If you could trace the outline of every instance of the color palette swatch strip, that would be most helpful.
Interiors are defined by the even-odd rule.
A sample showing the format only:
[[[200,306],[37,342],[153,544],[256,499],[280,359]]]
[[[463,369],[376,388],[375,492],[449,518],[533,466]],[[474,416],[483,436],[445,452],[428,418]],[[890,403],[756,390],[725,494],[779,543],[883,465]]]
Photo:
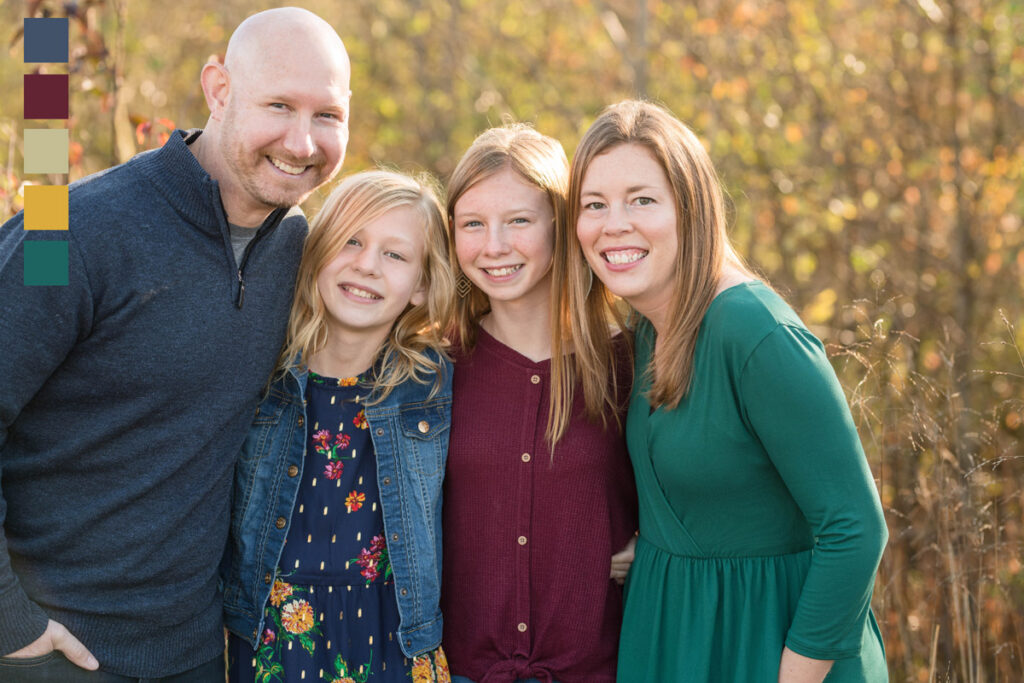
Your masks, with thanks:
[[[69,258],[66,234],[56,239],[30,239],[27,234],[23,244],[24,270],[23,284],[37,286],[67,285],[69,280]],[[69,116],[69,82],[67,74],[28,73],[24,75],[24,120],[67,120]],[[62,128],[24,128],[24,174],[68,174],[69,130]],[[68,185],[26,184],[24,190],[24,230],[29,231],[68,231]],[[69,54],[69,23],[67,18],[24,18],[24,63],[67,63]]]

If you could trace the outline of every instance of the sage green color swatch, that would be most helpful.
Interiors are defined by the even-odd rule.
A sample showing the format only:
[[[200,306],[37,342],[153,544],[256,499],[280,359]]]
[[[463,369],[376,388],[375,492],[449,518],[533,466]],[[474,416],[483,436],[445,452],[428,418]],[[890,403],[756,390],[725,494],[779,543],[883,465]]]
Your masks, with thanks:
[[[24,129],[24,173],[29,174],[67,174],[69,170],[69,130],[64,128],[55,129]]]

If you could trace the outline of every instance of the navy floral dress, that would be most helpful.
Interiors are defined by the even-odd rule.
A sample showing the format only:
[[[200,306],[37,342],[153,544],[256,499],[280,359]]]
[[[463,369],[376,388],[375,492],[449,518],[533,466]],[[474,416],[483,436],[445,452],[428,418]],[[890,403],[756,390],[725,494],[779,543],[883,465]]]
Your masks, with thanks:
[[[303,681],[338,683],[450,682],[448,668],[441,648],[412,659],[404,657],[395,634],[400,623],[378,489],[376,459],[360,399],[370,392],[363,376],[335,380],[310,372],[306,389],[307,443],[303,474],[290,525],[265,614],[265,629],[255,653],[247,642],[232,635],[228,645],[230,683],[289,683]]]

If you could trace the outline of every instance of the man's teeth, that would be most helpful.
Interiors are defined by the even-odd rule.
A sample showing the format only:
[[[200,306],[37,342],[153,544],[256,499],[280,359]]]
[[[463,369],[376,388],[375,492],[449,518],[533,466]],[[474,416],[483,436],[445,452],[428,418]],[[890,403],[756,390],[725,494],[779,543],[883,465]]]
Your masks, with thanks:
[[[349,285],[344,286],[344,288],[347,292],[363,298],[376,300],[381,298],[380,296],[376,295],[371,292]]]
[[[643,250],[625,250],[621,251],[610,251],[605,253],[604,256],[609,263],[618,265],[636,262],[646,256],[648,252]]]
[[[510,275],[521,269],[522,265],[518,265],[499,268],[484,269],[489,275],[497,277],[502,277]]]
[[[269,157],[272,164],[277,168],[291,175],[299,175],[304,171],[306,167],[290,165],[273,157]]]

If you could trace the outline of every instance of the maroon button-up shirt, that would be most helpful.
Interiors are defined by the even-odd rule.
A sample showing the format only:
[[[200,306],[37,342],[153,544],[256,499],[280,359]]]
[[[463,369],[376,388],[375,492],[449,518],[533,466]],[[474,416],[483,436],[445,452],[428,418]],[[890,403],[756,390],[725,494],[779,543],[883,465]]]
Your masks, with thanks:
[[[456,353],[450,445],[444,489],[444,556],[442,602],[445,624],[443,644],[452,672],[482,683],[504,683],[530,677],[562,683],[614,683],[622,607],[622,589],[609,578],[611,555],[623,548],[637,527],[635,484],[622,433],[611,418],[606,429],[583,418],[581,390],[577,392],[573,420],[552,457],[544,437],[549,403],[549,361],[535,363],[480,330],[477,346],[469,355]],[[620,406],[627,404],[632,368],[624,361],[619,372]]]

